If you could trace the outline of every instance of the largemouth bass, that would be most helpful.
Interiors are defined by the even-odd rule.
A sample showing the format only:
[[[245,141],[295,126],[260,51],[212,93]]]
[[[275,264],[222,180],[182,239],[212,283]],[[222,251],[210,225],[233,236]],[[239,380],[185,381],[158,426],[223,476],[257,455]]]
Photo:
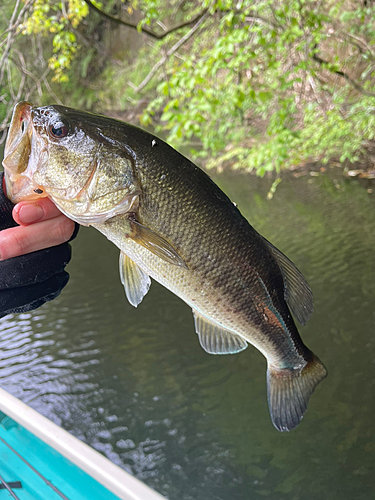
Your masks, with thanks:
[[[160,139],[138,128],[120,121],[60,106],[33,107],[29,102],[16,105],[6,144],[4,162],[7,193],[12,202],[48,196],[64,214],[80,224],[93,226],[120,248],[120,275],[129,302],[137,307],[147,293],[152,277],[186,302],[193,310],[196,332],[203,350],[213,354],[231,354],[245,350],[250,342],[267,358],[268,403],[273,424],[280,431],[289,431],[299,423],[306,410],[308,401],[317,384],[326,376],[326,370],[318,358],[303,344],[290,312],[304,325],[313,312],[313,297],[306,280],[290,260],[258,233],[241,214],[239,210],[204,172]]]

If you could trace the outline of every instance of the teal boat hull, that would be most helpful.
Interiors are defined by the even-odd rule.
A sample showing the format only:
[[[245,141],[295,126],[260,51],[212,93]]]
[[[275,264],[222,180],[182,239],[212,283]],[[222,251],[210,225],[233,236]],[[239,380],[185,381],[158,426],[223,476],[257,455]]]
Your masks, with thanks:
[[[21,483],[21,488],[11,488],[20,500],[61,500],[63,494],[67,499],[82,500],[118,500],[120,499],[90,476],[60,454],[6,415],[0,411],[0,475],[6,483]],[[8,496],[3,492],[4,498]]]
[[[154,491],[100,454],[19,400],[0,388],[0,498],[10,498],[21,500],[164,500],[163,496]]]

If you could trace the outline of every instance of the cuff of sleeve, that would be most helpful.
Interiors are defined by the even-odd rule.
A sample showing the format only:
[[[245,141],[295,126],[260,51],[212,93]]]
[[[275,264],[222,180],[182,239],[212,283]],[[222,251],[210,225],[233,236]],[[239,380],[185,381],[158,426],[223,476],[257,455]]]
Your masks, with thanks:
[[[57,246],[16,257],[0,262],[0,289],[17,289],[26,285],[31,285],[42,282],[63,270],[71,258],[71,246],[66,243]]]
[[[0,318],[12,313],[23,313],[38,308],[46,302],[55,299],[61,292],[69,280],[69,274],[64,271],[51,277],[42,283],[31,286],[25,286],[14,289],[0,290]]]

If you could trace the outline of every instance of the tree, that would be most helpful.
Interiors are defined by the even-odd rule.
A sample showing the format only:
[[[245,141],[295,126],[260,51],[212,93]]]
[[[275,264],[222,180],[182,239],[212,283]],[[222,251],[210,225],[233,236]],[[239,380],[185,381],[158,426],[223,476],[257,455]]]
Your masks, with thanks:
[[[331,158],[354,161],[373,139],[375,122],[374,109],[375,87],[374,74],[375,6],[369,2],[326,0],[322,2],[307,0],[245,0],[234,2],[227,0],[151,0],[113,1],[100,4],[92,0],[49,1],[45,0],[12,0],[7,3],[7,14],[12,20],[0,39],[1,61],[0,85],[4,105],[2,130],[9,121],[9,110],[20,93],[28,98],[39,92],[41,101],[53,93],[67,104],[104,112],[115,109],[125,109],[142,104],[140,122],[168,132],[167,140],[177,147],[188,142],[194,147],[193,155],[203,157],[208,167],[230,164],[237,168],[255,169],[259,175],[314,160],[327,161]],[[111,45],[114,32],[120,38],[130,30],[141,42],[133,53],[131,44],[116,52]],[[37,71],[34,59],[19,49],[26,43],[38,48],[45,65]],[[95,43],[89,42],[87,32],[96,35]]]

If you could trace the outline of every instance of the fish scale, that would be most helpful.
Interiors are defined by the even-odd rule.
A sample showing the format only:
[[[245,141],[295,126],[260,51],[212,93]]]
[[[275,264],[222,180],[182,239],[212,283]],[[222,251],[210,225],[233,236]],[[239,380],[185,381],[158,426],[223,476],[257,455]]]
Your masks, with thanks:
[[[207,174],[160,139],[134,126],[112,119],[59,106],[35,108],[28,103],[21,103],[15,109],[4,158],[8,194],[15,203],[22,197],[35,196],[35,184],[52,199],[61,211],[77,222],[95,227],[120,248],[120,274],[129,302],[137,307],[150,286],[150,276],[181,298],[193,309],[196,330],[202,347],[209,353],[224,354],[241,352],[250,342],[267,358],[268,402],[273,423],[278,430],[287,431],[298,425],[307,407],[307,403],[316,386],[326,375],[326,370],[318,358],[303,344],[288,307],[303,324],[308,320],[313,310],[312,293],[304,278],[291,261],[257,232]],[[22,122],[26,124],[21,134],[19,129]]]

